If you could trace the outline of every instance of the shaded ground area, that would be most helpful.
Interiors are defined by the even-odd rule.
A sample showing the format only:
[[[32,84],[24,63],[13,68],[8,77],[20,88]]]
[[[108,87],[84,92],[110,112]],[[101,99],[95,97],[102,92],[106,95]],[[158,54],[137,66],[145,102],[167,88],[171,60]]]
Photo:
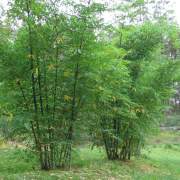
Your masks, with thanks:
[[[79,180],[92,180],[117,180],[121,179],[150,180],[176,180],[180,179],[180,132],[166,132],[168,131],[160,133],[157,137],[153,137],[149,139],[149,144],[145,150],[143,150],[141,158],[135,158],[130,161],[124,162],[118,162],[120,161],[113,162],[107,160],[103,149],[97,149],[91,150],[88,146],[79,148],[78,150],[74,150],[73,155],[73,159],[72,166],[70,171],[62,170],[55,170],[46,172],[44,171],[39,171],[38,163],[35,156],[30,152],[24,150],[20,148],[11,148],[1,144],[0,155],[0,180],[14,180],[25,180],[39,179],[46,180],[62,180],[68,179]]]

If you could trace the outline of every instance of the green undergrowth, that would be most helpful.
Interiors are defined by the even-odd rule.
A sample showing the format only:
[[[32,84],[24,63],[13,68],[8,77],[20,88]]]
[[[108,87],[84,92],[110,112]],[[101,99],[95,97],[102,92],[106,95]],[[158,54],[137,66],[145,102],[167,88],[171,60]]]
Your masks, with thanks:
[[[123,162],[117,161],[107,161],[104,150],[101,148],[94,148],[93,150],[88,146],[80,147],[74,149],[73,154],[73,158],[71,168],[70,170],[61,169],[53,170],[47,172],[39,170],[38,164],[37,160],[35,156],[32,152],[23,150],[19,148],[4,147],[0,149],[0,180],[27,180],[40,180],[56,180],[60,179],[64,180],[68,179],[79,180],[117,180],[121,179],[144,180],[176,180],[180,179],[180,144],[176,143],[165,143],[163,137],[167,138],[169,133],[169,141],[173,135],[168,131],[165,136],[162,132],[156,139],[160,138],[162,142],[158,142],[157,144],[155,140],[152,144],[147,146],[142,152],[142,156],[139,158],[135,158],[130,161]],[[174,135],[178,138],[178,133]]]

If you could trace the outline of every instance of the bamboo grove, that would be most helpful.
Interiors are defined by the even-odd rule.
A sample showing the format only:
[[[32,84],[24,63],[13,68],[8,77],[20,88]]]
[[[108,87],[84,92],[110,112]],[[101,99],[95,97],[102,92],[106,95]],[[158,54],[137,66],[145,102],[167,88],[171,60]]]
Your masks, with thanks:
[[[57,168],[67,168],[71,167],[72,152],[76,145],[81,142],[82,138],[96,146],[103,146],[109,160],[126,160],[138,155],[145,143],[146,137],[155,131],[158,127],[168,106],[168,101],[174,92],[173,86],[174,82],[179,82],[179,67],[178,54],[175,59],[170,56],[174,51],[178,52],[180,47],[180,31],[178,25],[169,21],[167,17],[162,19],[161,10],[156,18],[152,16],[147,17],[147,12],[132,10],[145,9],[147,1],[136,1],[122,4],[114,10],[121,12],[115,26],[107,25],[102,18],[104,12],[108,11],[106,4],[89,0],[83,2],[64,0],[11,0],[6,19],[0,22],[0,71],[1,75],[0,94],[0,116],[6,119],[8,123],[8,132],[3,131],[4,136],[22,141],[38,155],[41,168],[47,170]],[[128,7],[129,12],[136,12],[136,14],[124,16],[124,11],[122,7]],[[157,10],[153,11],[157,14]]]

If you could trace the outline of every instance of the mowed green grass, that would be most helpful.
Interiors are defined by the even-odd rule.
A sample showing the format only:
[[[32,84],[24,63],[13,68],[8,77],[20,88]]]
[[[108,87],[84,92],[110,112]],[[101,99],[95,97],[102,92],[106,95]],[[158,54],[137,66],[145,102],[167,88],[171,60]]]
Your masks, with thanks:
[[[154,138],[148,146],[142,152],[142,157],[138,158],[134,158],[130,161],[125,162],[115,161],[115,162],[107,160],[104,150],[100,148],[94,148],[92,151],[89,146],[82,147],[77,149],[73,151],[73,155],[72,166],[70,170],[53,170],[47,172],[39,170],[38,163],[36,158],[33,154],[28,151],[25,151],[19,148],[15,148],[5,147],[0,149],[0,180],[34,180],[42,180],[56,180],[60,179],[64,180],[68,179],[79,180],[119,180],[123,179],[142,180],[180,180],[180,145],[178,141],[180,133],[162,132],[158,137]],[[176,141],[173,141],[175,137]]]

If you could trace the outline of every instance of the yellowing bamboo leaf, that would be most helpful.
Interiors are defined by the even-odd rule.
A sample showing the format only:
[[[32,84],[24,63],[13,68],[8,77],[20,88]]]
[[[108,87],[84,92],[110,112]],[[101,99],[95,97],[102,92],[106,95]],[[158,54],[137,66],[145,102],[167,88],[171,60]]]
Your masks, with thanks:
[[[114,107],[112,108],[114,112],[117,112],[118,110],[118,108],[116,107]]]
[[[64,95],[64,100],[67,101],[71,101],[72,99],[73,98],[67,95]]]
[[[13,115],[10,111],[8,114],[7,120],[8,118],[8,121],[11,121],[13,119]]]
[[[63,42],[63,38],[62,37],[58,37],[57,39],[57,43],[62,43]]]
[[[54,64],[50,64],[49,66],[48,64],[48,70],[52,70],[56,67],[55,66]]]
[[[64,73],[64,77],[68,77],[72,74],[68,71],[65,71]]]
[[[144,109],[142,108],[138,108],[134,110],[136,111],[134,112],[139,112],[144,113]]]

